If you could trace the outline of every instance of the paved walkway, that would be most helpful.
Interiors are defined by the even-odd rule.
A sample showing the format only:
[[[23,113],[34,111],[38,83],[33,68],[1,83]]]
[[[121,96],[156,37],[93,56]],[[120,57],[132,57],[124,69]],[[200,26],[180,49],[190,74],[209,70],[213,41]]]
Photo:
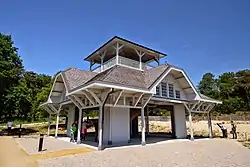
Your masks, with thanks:
[[[1,137],[0,138],[0,167],[37,167],[37,160],[60,157],[62,156],[66,156],[80,154],[93,151],[93,150],[84,147],[78,148],[76,148],[57,150],[47,152],[43,152],[34,154],[35,153],[31,154],[31,155],[24,151],[16,141],[14,138],[7,136],[3,136]]]

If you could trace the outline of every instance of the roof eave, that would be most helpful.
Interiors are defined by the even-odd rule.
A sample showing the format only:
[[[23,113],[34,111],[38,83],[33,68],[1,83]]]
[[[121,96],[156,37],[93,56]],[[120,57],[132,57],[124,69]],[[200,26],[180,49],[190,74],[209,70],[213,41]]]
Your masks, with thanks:
[[[88,56],[85,58],[83,59],[86,61],[90,61],[90,58],[94,55],[100,50],[107,46],[110,43],[115,40],[120,40],[124,42],[129,43],[138,47],[140,47],[144,49],[155,53],[160,55],[160,58],[166,57],[168,55],[164,53],[163,53],[147,47],[136,43],[126,39],[122,38],[118,36],[115,36],[109,40],[93,52]]]

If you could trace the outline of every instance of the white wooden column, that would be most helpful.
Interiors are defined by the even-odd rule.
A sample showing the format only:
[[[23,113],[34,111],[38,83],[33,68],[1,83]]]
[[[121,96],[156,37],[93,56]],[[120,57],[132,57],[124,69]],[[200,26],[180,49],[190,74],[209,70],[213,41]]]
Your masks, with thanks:
[[[99,123],[98,128],[98,150],[102,150],[102,145],[103,141],[102,143],[103,136],[102,138],[103,133],[102,120],[103,115],[101,114],[103,113],[102,110],[102,105],[100,105],[99,110],[99,114],[98,125]]]
[[[136,52],[139,57],[139,69],[142,70],[142,65],[141,58],[146,54],[144,52],[140,51],[139,52],[136,48],[135,50]]]
[[[145,119],[144,112],[144,108],[141,108],[141,143],[143,146],[146,145],[145,134]]]
[[[55,136],[57,139],[58,134],[58,130],[59,120],[59,112],[55,115],[57,115],[56,120],[56,125]]]
[[[116,52],[116,64],[119,64],[119,60],[118,62],[119,57],[119,53],[120,49],[125,45],[119,45],[118,41],[115,46],[113,46]]]
[[[149,134],[149,108],[147,105],[146,110],[146,131],[148,137]]]
[[[77,141],[77,144],[80,144],[81,142],[81,129],[82,125],[81,127],[82,123],[82,110],[83,109],[79,108],[79,112],[78,125]]]
[[[105,51],[100,55],[101,63],[101,71],[103,71],[104,70],[103,61],[106,54],[106,51]]]
[[[189,111],[189,116],[190,130],[190,137],[191,135],[190,140],[193,141],[194,139],[193,131],[193,127],[192,118],[191,111]]]
[[[109,129],[110,127],[109,132],[109,138],[108,145],[112,145],[112,109],[110,109],[109,112],[109,126],[110,124]]]
[[[211,112],[208,112],[207,114],[208,120],[208,124],[209,134],[209,138],[213,138],[212,129],[211,115]]]
[[[51,114],[50,112],[48,119],[48,129],[47,136],[51,135],[50,134],[50,130],[51,120]]]

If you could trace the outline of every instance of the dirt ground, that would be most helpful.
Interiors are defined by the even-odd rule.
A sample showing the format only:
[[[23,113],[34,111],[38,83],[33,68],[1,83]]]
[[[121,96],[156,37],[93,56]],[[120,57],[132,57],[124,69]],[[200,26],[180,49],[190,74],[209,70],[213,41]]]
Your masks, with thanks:
[[[150,121],[150,132],[170,132],[171,130],[171,122],[169,121]],[[238,139],[250,139],[250,122],[236,121],[238,122],[235,122],[237,127]],[[209,131],[208,130],[208,122],[206,121],[194,121],[193,123],[194,133],[195,135],[200,136],[208,136]],[[216,124],[216,123],[220,123],[223,121],[217,121],[213,120],[212,123],[213,133],[215,137],[222,136],[221,130],[220,129]],[[224,121],[229,133],[231,129],[231,126],[229,121]],[[189,122],[186,122],[187,130],[188,135],[189,133]],[[231,137],[230,133],[229,136],[230,137]]]

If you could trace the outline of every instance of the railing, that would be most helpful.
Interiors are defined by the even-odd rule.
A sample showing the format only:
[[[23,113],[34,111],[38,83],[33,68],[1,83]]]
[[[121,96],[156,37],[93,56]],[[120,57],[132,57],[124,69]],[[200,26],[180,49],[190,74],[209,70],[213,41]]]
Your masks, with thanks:
[[[101,72],[101,66],[100,65],[98,66],[91,70],[94,72]]]
[[[134,68],[139,69],[140,69],[140,63],[141,62],[137,61],[127,58],[120,56],[118,58],[118,64],[123,65]],[[101,66],[96,67],[94,70],[91,70],[95,72],[100,72],[109,68],[116,64],[116,57],[114,57],[109,60],[103,63],[103,70],[101,70]],[[146,65],[143,63],[141,63],[141,66],[142,70],[146,68]]]
[[[129,66],[134,68],[138,68],[139,70],[140,66],[140,65],[139,61],[137,61],[127,58],[119,56],[118,59],[118,63],[124,65]]]
[[[103,63],[103,70],[107,69],[116,64],[116,57],[113,57],[113,58]]]

